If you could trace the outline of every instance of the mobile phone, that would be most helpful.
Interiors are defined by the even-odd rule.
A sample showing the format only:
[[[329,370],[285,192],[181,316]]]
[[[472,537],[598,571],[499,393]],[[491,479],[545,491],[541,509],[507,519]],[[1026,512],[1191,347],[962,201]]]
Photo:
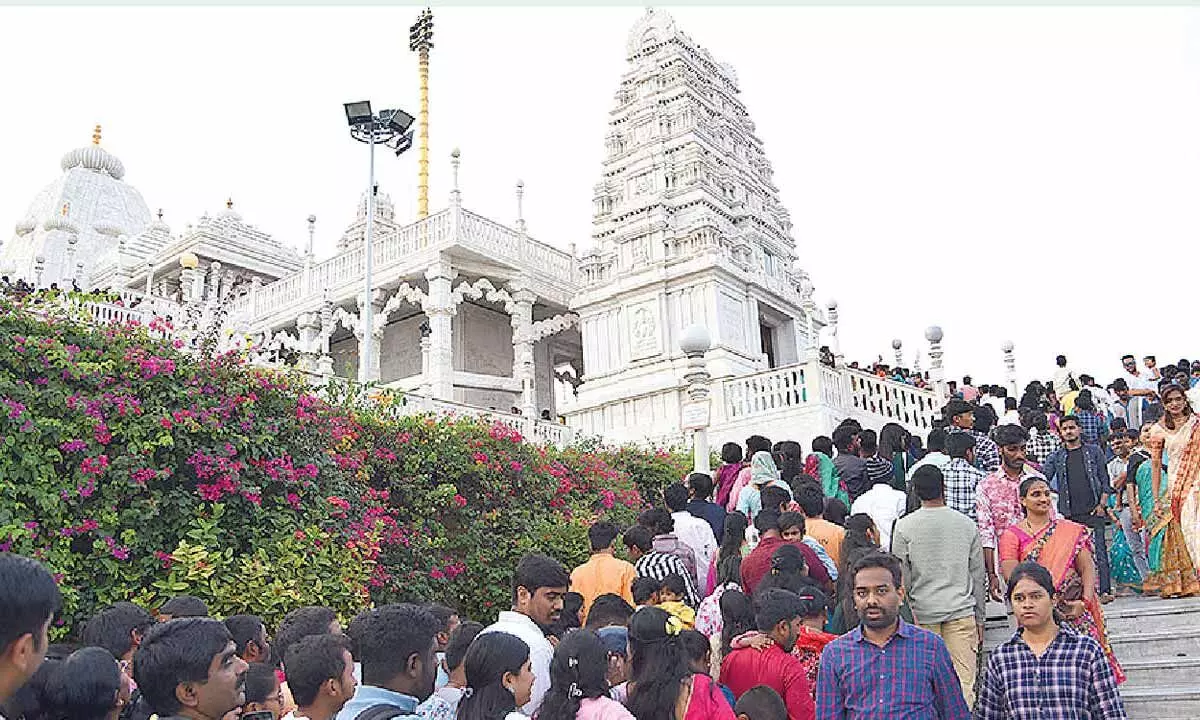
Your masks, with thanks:
[[[259,711],[243,714],[239,720],[276,720],[274,714],[268,710]]]

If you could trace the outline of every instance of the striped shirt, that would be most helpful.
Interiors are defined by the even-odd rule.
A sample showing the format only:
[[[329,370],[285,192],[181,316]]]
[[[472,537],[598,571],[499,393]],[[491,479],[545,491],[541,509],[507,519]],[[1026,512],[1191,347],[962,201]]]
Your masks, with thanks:
[[[1025,642],[1020,631],[990,654],[975,712],[977,720],[1076,720],[1083,717],[1092,720],[1125,720],[1126,715],[1111,666],[1099,644],[1089,637],[1062,628],[1039,659]]]
[[[635,564],[635,569],[639,577],[648,577],[660,581],[672,574],[677,574],[683,577],[686,585],[686,595],[684,599],[693,609],[699,605],[700,598],[695,586],[695,577],[677,556],[655,551],[651,551],[640,558]]]

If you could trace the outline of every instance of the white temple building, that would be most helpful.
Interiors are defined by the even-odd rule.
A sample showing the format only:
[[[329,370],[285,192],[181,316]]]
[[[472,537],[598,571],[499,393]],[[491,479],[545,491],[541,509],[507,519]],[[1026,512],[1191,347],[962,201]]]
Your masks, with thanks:
[[[237,347],[248,336],[255,361],[292,363],[310,374],[353,378],[360,375],[406,394],[408,408],[482,414],[522,423],[527,435],[558,442],[583,434],[614,442],[672,442],[704,428],[713,441],[740,440],[755,432],[807,442],[849,415],[874,428],[893,421],[924,432],[934,416],[939,394],[818,362],[818,346],[837,348],[836,309],[825,314],[814,302],[814,285],[799,261],[789,213],[781,204],[766,152],[739,94],[736,74],[678,29],[669,14],[650,10],[628,33],[628,68],[618,85],[595,190],[591,246],[579,255],[531,237],[522,217],[511,227],[471,212],[458,183],[459,152],[450,158],[453,180],[446,206],[415,222],[398,217],[387,194],[374,198],[373,292],[363,297],[367,203],[365,193],[332,258],[316,262],[311,237],[302,256],[242,219],[230,200],[223,211],[174,233],[126,181],[122,163],[102,147],[99,127],[91,145],[65,155],[60,177],[39,193],[0,252],[0,273],[44,287],[54,284],[121,290],[122,304],[92,307],[99,319],[172,318],[177,324],[216,323],[227,346]],[[711,349],[685,357],[685,327],[706,327]],[[373,305],[373,327],[363,328],[359,311],[365,301]],[[359,357],[362,333],[372,332],[371,357]],[[940,372],[940,348],[932,342],[933,373]]]

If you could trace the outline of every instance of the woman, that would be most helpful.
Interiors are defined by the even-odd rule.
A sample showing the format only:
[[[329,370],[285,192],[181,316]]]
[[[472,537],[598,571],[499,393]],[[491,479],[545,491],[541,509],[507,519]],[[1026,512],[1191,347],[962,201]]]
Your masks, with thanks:
[[[848,505],[849,501],[848,493],[837,469],[833,462],[834,451],[831,438],[827,436],[817,436],[812,443],[812,453],[805,459],[805,472],[820,481],[825,496],[830,499],[837,499]]]
[[[1197,583],[1196,558],[1200,556],[1200,435],[1200,425],[1181,386],[1171,382],[1160,391],[1165,415],[1151,428],[1148,444],[1150,454],[1152,495],[1156,500],[1149,527],[1152,538],[1161,534],[1161,569],[1154,579],[1164,597],[1178,597],[1197,594],[1200,590]],[[1167,464],[1167,487],[1163,490],[1161,482],[1164,450]]]
[[[128,675],[109,651],[98,647],[89,647],[78,650],[59,663],[47,681],[44,698],[48,704],[47,716],[72,720],[117,720],[130,697],[130,680]]]
[[[784,589],[799,594],[802,588],[809,586],[811,582],[808,578],[808,568],[804,557],[798,546],[788,544],[779,546],[771,555],[771,570],[759,583],[755,590],[756,595],[770,588]]]
[[[1184,589],[1179,581],[1183,576],[1175,576],[1175,583],[1162,572],[1162,545],[1165,537],[1166,523],[1157,533],[1153,531],[1153,518],[1157,502],[1152,475],[1153,465],[1150,461],[1150,448],[1155,422],[1147,422],[1142,425],[1139,435],[1139,446],[1131,455],[1127,468],[1127,475],[1134,478],[1136,493],[1131,503],[1133,515],[1133,526],[1135,530],[1146,531],[1146,558],[1150,573],[1143,581],[1143,592],[1147,594],[1161,594],[1166,593],[1165,597],[1184,596]],[[1164,467],[1160,472],[1158,486],[1160,495],[1167,490]],[[1158,449],[1160,460],[1163,451]]]
[[[717,665],[718,675],[713,675],[712,648],[710,640],[697,631],[684,629],[680,634],[680,639],[690,671],[697,674],[703,674],[716,684],[717,688],[732,709],[736,703],[736,698],[729,688],[716,682],[715,678],[719,675],[719,665]]]
[[[711,656],[711,667],[710,676],[719,677],[721,665],[724,659],[733,648],[734,639],[756,630],[756,625],[753,607],[749,597],[739,590],[724,593],[720,605],[722,620],[722,630],[720,634],[710,638]]]
[[[1057,598],[1052,576],[1046,568],[1033,561],[1016,565],[1009,579],[1007,593],[1020,628],[1016,636],[991,652],[980,683],[980,695],[974,709],[976,720],[1010,720],[1044,716],[1047,710],[1047,700],[1052,699],[1054,717],[1089,718],[1096,720],[1125,720],[1126,716],[1117,688],[1116,679],[1103,651],[1092,638],[1061,628],[1055,609]]]
[[[802,457],[802,448],[799,442],[791,441],[782,441],[775,444],[772,449],[775,460],[779,468],[781,480],[790,486],[792,480],[804,471],[804,463]]]
[[[732,710],[716,685],[707,675],[691,672],[679,635],[683,627],[664,611],[654,607],[643,607],[631,616],[629,628],[629,645],[632,656],[632,670],[628,688],[627,709],[639,720],[736,720]]]
[[[600,638],[590,630],[575,630],[566,635],[556,649],[550,667],[551,685],[536,715],[537,720],[634,720],[633,716],[618,702],[609,697],[608,668],[608,653]]]
[[[746,541],[748,522],[745,516],[736,512],[726,516],[723,538],[717,554],[710,568],[707,595],[698,608],[696,614],[695,629],[710,637],[719,636],[721,632],[720,598],[727,589],[740,590],[740,568]]]
[[[741,445],[730,442],[723,445],[721,451],[722,464],[717,473],[714,502],[723,507],[728,505],[731,491],[740,472],[743,467],[743,453]]]
[[[1004,532],[997,543],[1002,575],[1008,578],[1020,562],[1031,561],[1041,564],[1051,573],[1065,624],[1081,634],[1090,635],[1100,644],[1109,660],[1118,683],[1123,682],[1125,675],[1109,644],[1103,612],[1097,596],[1098,585],[1090,528],[1065,519],[1055,519],[1051,490],[1045,479],[1039,476],[1026,478],[1019,486],[1020,501],[1024,509],[1025,519]]]
[[[522,639],[504,632],[479,634],[472,643],[464,659],[467,687],[459,704],[457,720],[522,720],[525,716],[516,710],[530,701],[534,679],[531,668],[529,647]]]
[[[911,442],[911,433],[902,426],[896,423],[889,423],[883,426],[878,438],[878,452],[879,456],[891,462],[893,467],[893,487],[902,491],[907,490],[906,479],[909,468],[909,449]]]

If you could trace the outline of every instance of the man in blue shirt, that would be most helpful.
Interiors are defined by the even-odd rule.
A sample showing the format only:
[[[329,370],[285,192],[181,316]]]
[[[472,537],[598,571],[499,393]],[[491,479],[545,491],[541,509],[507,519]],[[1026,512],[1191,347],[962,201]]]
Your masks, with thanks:
[[[362,682],[353,699],[345,704],[334,720],[371,720],[376,717],[400,719],[417,718],[417,705],[432,695],[437,672],[436,637],[440,629],[438,621],[429,611],[416,605],[404,603],[387,605],[360,613],[347,628],[362,668]]]
[[[1095,547],[1095,557],[1102,602],[1110,602],[1112,598],[1109,560],[1105,536],[1106,505],[1111,486],[1105,454],[1099,446],[1083,443],[1081,426],[1076,416],[1068,415],[1060,420],[1059,425],[1062,447],[1049,455],[1043,465],[1043,471],[1051,489],[1058,493],[1058,508],[1060,515],[1092,529]]]
[[[904,622],[898,614],[904,597],[900,559],[888,553],[873,552],[861,557],[849,570],[854,603],[862,625],[828,643],[821,655],[817,691],[817,720],[969,720],[970,714],[949,652],[939,635]]]

